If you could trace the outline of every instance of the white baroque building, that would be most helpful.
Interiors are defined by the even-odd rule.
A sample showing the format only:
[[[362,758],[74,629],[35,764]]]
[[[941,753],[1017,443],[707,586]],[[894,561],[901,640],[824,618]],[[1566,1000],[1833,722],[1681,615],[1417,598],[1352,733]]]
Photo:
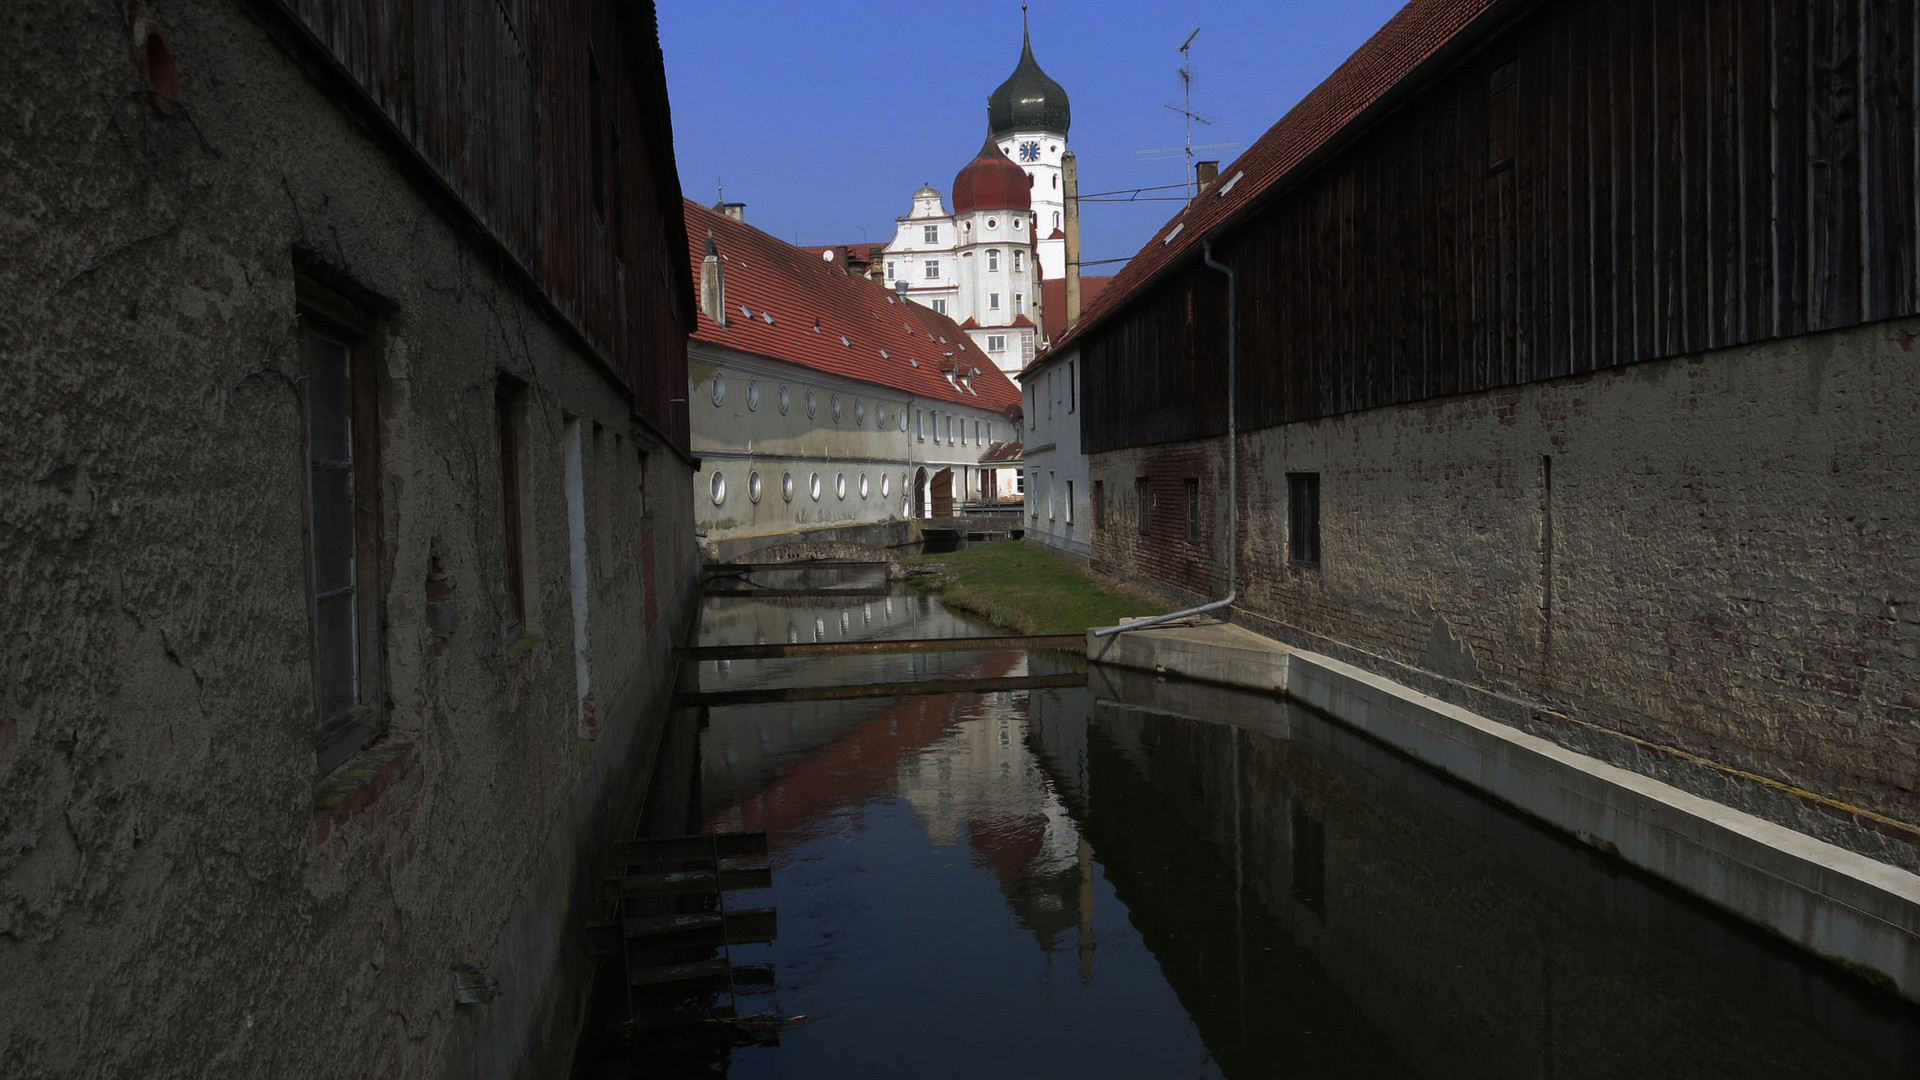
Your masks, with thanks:
[[[1067,149],[1070,108],[1065,91],[1039,68],[1024,32],[1022,54],[1014,72],[988,99],[989,132],[979,154],[954,177],[951,213],[930,184],[915,192],[909,213],[897,219],[896,237],[884,248],[884,282],[899,293],[954,319],[1004,373],[1015,373],[1033,358],[1040,332],[1035,319],[1044,279],[1062,280],[1066,268],[1061,160]]]

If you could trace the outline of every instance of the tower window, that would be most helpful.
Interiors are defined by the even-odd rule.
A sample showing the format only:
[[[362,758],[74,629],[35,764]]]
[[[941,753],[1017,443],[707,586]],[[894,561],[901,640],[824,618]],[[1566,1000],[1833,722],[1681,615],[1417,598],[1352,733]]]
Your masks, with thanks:
[[[890,260],[886,262],[886,269],[885,273],[888,280],[894,279],[896,275],[896,267],[897,265],[895,261]]]
[[[1013,293],[1014,310],[1016,314],[1024,314],[1025,294]]]
[[[925,243],[936,244],[939,242],[939,236],[938,227],[933,225],[928,225],[923,227],[923,239]]]
[[[990,335],[987,339],[987,348],[989,352],[1004,352],[1006,347],[1006,340],[1005,336],[999,335]]]
[[[999,310],[1001,306],[999,293],[995,292],[989,294],[989,310]]]
[[[1012,267],[1014,271],[1021,271],[1023,268],[1023,252],[1019,250],[1015,250],[1012,254]]]
[[[996,272],[999,268],[999,250],[990,248],[987,252],[987,270]]]
[[[924,278],[929,279],[937,279],[940,275],[939,269],[941,264],[936,260],[927,260],[924,265]]]

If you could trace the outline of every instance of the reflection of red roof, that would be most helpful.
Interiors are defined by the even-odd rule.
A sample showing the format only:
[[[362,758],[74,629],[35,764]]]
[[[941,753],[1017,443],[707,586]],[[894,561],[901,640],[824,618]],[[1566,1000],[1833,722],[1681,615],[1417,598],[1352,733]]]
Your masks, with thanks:
[[[878,708],[849,732],[803,761],[786,767],[764,788],[707,815],[709,828],[750,831],[765,829],[775,850],[787,846],[837,808],[866,802],[875,792],[892,789],[903,762],[946,736],[960,722],[981,715],[987,699],[977,693],[898,698]],[[998,678],[1010,674],[1022,660],[1020,652],[992,652],[950,677]]]
[[[691,336],[696,340],[792,363],[926,397],[1000,410],[1019,401],[1019,391],[950,319],[922,305],[897,298],[888,289],[727,216],[688,200],[684,203],[693,275],[698,283],[707,235],[712,234],[721,257],[725,282],[727,326],[718,326],[701,310]],[[950,384],[939,370],[951,351],[952,360],[980,370],[972,379],[973,393]]]
[[[1023,441],[993,443],[981,460],[981,464],[998,464],[1022,461],[1023,452]]]
[[[1065,279],[1047,279],[1042,284],[1041,319],[1047,328],[1046,333],[1056,339],[1065,335],[1066,299]],[[1083,314],[1105,286],[1114,279],[1112,275],[1092,276],[1083,275],[1081,279]]]
[[[1122,307],[1130,296],[1196,246],[1198,241],[1296,168],[1489,9],[1494,0],[1412,0],[1234,162],[1220,170],[1217,182],[1182,208],[1116,275],[1116,287],[1104,290],[1099,303],[1089,302],[1082,319],[1066,337],[1055,339],[1055,349]]]

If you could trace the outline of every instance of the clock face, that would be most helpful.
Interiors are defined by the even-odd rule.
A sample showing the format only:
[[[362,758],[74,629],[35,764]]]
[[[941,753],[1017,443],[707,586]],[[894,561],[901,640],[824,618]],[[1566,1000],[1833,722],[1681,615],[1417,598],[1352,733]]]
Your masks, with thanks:
[[[1019,155],[1022,161],[1035,162],[1040,158],[1040,145],[1034,141],[1028,141],[1019,145]]]

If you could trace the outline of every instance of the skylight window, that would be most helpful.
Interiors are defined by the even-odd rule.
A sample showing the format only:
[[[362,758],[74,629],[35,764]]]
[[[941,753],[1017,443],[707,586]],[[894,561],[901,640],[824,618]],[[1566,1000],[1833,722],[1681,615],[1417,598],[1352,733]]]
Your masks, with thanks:
[[[1162,240],[1163,245],[1168,244],[1184,229],[1184,223],[1176,225]]]
[[[851,342],[845,335],[841,335],[840,338],[844,347],[851,347]]]
[[[1245,175],[1243,170],[1237,172],[1223,185],[1219,189],[1217,193],[1217,197],[1224,197]]]
[[[775,321],[771,313],[763,310],[760,314],[761,319],[768,325],[774,325]]]
[[[879,351],[880,356],[884,359],[890,359],[890,355],[886,349],[882,348]]]
[[[754,317],[752,312],[744,303],[740,308],[741,313],[745,318],[750,319]]]

